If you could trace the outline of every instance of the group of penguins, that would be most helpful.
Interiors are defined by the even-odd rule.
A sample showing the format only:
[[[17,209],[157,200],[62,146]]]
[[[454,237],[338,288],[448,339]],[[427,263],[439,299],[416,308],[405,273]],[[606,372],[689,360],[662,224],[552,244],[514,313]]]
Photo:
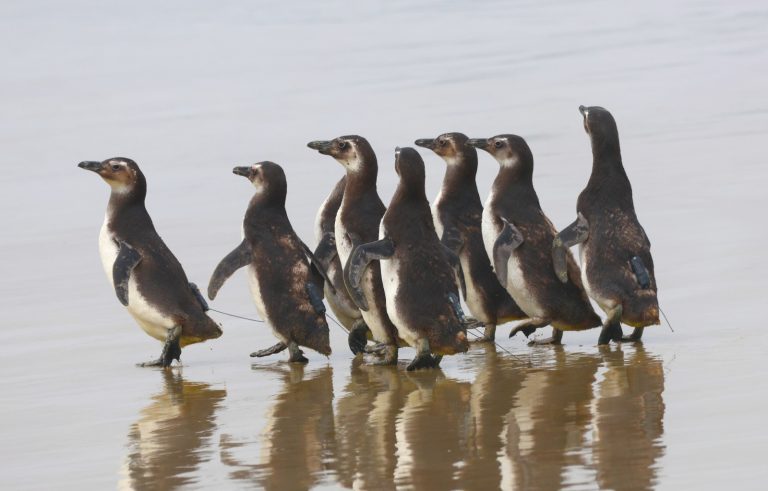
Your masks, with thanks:
[[[286,212],[287,181],[282,167],[270,161],[233,169],[233,173],[247,178],[256,189],[245,213],[242,242],[221,260],[210,278],[207,293],[212,301],[232,273],[245,266],[256,309],[280,342],[250,355],[260,357],[288,350],[290,362],[306,363],[301,346],[328,356],[331,352],[324,297],[349,334],[349,347],[355,355],[370,353],[378,364],[397,364],[399,347],[410,346],[418,352],[406,369],[436,368],[444,356],[468,351],[467,328],[484,326],[484,334],[478,341],[493,342],[498,324],[522,320],[510,333],[529,336],[537,329],[551,324],[554,334],[533,344],[560,344],[563,332],[603,326],[597,344],[640,340],[645,326],[659,324],[659,310],[650,243],[635,214],[631,186],[622,164],[617,127],[612,114],[603,108],[580,106],[584,127],[592,143],[593,165],[590,179],[578,199],[576,220],[559,233],[542,210],[532,182],[533,156],[523,137],[507,134],[473,140],[458,132],[414,142],[438,155],[448,164],[442,186],[432,208],[425,194],[425,164],[415,148],[397,148],[394,160],[399,183],[389,206],[385,208],[377,192],[378,161],[368,141],[360,136],[342,136],[330,141],[313,141],[307,146],[338,161],[347,171],[319,209],[316,224],[317,247],[312,251],[294,232]],[[140,365],[168,367],[181,356],[181,347],[221,336],[221,327],[207,315],[207,302],[155,230],[145,206],[146,180],[136,163],[126,157],[79,163],[80,167],[97,173],[112,189],[99,240],[100,259],[120,301],[147,334],[165,343],[160,358]],[[501,166],[484,206],[481,202],[475,179],[478,162],[477,148],[488,152]],[[580,244],[580,267],[568,248]],[[604,321],[594,312],[590,298],[607,314]],[[621,322],[634,327],[632,335],[623,336]],[[459,299],[463,297],[472,317],[465,316]]]

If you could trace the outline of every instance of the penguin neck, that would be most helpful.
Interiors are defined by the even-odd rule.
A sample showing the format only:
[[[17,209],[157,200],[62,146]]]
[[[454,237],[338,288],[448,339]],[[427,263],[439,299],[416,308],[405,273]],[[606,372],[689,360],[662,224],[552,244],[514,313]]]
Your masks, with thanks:
[[[442,193],[454,196],[469,196],[473,201],[475,200],[480,204],[480,199],[476,184],[477,162],[477,155],[463,155],[457,157],[457,162],[447,164],[447,168],[442,185]]]
[[[344,192],[345,195],[362,196],[372,192],[377,194],[377,179],[378,167],[375,157],[370,157],[360,161],[358,168],[347,172],[346,177],[346,184]]]
[[[628,204],[632,206],[632,192],[630,183],[622,162],[618,137],[602,139],[598,141],[593,140],[593,161],[592,172],[586,190],[592,192],[599,192],[606,189],[617,200],[624,203],[628,198]]]
[[[111,222],[123,215],[130,212],[135,212],[135,210],[145,210],[146,185],[142,185],[138,183],[128,190],[112,190],[108,204],[107,213]]]
[[[522,209],[525,205],[532,204],[540,208],[539,200],[533,185],[532,178],[532,169],[528,168],[523,168],[519,167],[502,167],[493,184],[493,192],[499,202],[509,202],[511,209]]]

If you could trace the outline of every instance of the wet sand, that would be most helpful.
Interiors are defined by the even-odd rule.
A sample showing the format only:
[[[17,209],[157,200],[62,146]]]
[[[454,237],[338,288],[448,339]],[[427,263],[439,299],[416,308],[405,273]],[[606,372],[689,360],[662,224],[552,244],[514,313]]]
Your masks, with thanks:
[[[766,393],[763,357],[768,337],[761,325],[765,276],[763,210],[768,209],[764,144],[768,128],[768,29],[768,10],[761,2],[644,2],[631,5],[591,3],[402,2],[271,5],[242,2],[215,7],[204,2],[140,3],[112,6],[78,0],[64,6],[50,0],[0,4],[0,88],[4,95],[0,129],[4,159],[0,172],[4,232],[0,237],[0,305],[6,335],[0,351],[3,385],[0,489],[228,489],[335,489],[760,489],[768,476],[762,456],[768,437],[762,425]],[[638,215],[652,242],[661,304],[675,327],[648,328],[643,347],[595,348],[597,331],[566,335],[564,348],[528,348],[521,339],[506,339],[511,325],[498,329],[503,352],[475,346],[468,354],[444,359],[441,371],[415,373],[353,364],[342,331],[332,326],[332,357],[309,353],[308,367],[291,367],[276,358],[253,361],[247,354],[274,343],[269,328],[216,314],[226,333],[218,340],[184,349],[183,366],[167,372],[133,366],[158,355],[161,346],[142,332],[118,303],[101,269],[96,245],[109,189],[99,179],[76,168],[77,162],[121,155],[136,159],[149,180],[148,208],[159,231],[194,281],[204,286],[218,260],[240,240],[240,223],[252,188],[230,168],[266,159],[283,164],[289,181],[288,213],[300,237],[312,244],[314,213],[341,174],[342,167],[304,147],[307,141],[352,133],[368,136],[380,159],[379,193],[387,203],[395,187],[393,147],[451,130],[477,137],[512,131],[527,138],[535,157],[534,183],[545,211],[560,229],[574,220],[576,198],[588,179],[592,159],[577,105],[603,105],[615,114]],[[225,285],[213,307],[248,316],[256,314],[242,272]],[[445,164],[424,151],[429,197],[437,195]],[[481,154],[477,185],[485,199],[498,164]]]

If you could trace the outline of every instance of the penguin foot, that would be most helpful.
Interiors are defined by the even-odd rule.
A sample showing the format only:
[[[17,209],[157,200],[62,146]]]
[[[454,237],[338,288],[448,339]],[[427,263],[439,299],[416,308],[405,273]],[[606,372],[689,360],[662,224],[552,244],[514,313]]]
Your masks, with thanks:
[[[631,334],[627,336],[622,336],[621,341],[624,342],[642,343],[642,340],[641,340],[644,328],[640,327],[641,328],[635,328]]]
[[[604,326],[601,331],[598,341],[598,345],[606,345],[613,341],[617,343],[621,342],[623,338],[623,335],[620,324],[616,323],[612,323]]]
[[[288,347],[290,355],[288,361],[291,363],[299,363],[306,364],[309,360],[303,355],[303,351],[299,348],[298,344],[294,342],[290,342],[287,347]]]
[[[353,326],[348,335],[348,344],[350,349],[354,355],[365,352],[367,352],[366,346],[367,344],[368,327],[364,322],[358,321]]]
[[[495,343],[495,338],[496,326],[492,324],[485,324],[484,335],[476,339],[469,341],[472,343]]]
[[[529,341],[528,346],[547,345],[561,345],[562,341],[563,331],[555,328],[553,328],[552,335],[551,337],[542,339],[537,339]]]
[[[407,371],[413,371],[421,369],[429,369],[438,368],[442,356],[438,357],[434,357],[429,353],[419,353],[406,368]]]
[[[373,355],[378,356],[385,356],[388,345],[384,343],[376,343],[375,345],[369,346],[366,345],[364,348],[364,353]]]
[[[398,358],[398,349],[397,345],[387,344],[382,343],[378,345],[373,347],[372,349],[379,348],[381,345],[381,351],[379,355],[383,358],[369,364],[374,365],[396,365]]]
[[[170,367],[174,359],[180,362],[181,350],[179,341],[181,332],[181,326],[174,326],[173,328],[169,329],[161,355],[158,359],[147,362],[136,364],[140,367]]]
[[[278,342],[278,343],[268,348],[267,348],[250,353],[250,357],[265,357],[274,354],[279,353],[286,349],[289,346],[283,342]]]

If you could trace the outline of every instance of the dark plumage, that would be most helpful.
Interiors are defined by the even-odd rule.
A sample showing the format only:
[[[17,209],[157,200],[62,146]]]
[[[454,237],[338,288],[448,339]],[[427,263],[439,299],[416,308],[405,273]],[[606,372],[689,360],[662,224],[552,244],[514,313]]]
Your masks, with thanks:
[[[209,285],[209,297],[213,300],[224,281],[239,267],[248,266],[250,284],[256,306],[264,320],[270,324],[283,345],[254,355],[259,356],[280,351],[286,347],[292,351],[290,361],[306,362],[296,345],[304,346],[325,355],[330,355],[329,331],[321,301],[319,309],[313,306],[312,292],[322,292],[322,277],[310,266],[305,247],[292,228],[285,209],[287,186],[285,175],[281,167],[273,162],[261,162],[252,166],[234,168],[235,173],[247,177],[257,189],[248,206],[243,223],[244,241],[217,266]]]
[[[570,282],[561,283],[555,273],[552,260],[551,249],[556,230],[541,208],[532,180],[533,172],[533,157],[530,149],[524,139],[515,135],[499,135],[488,139],[470,140],[470,144],[487,151],[499,162],[500,168],[484,210],[483,229],[485,245],[490,257],[494,257],[494,251],[499,245],[499,238],[505,229],[505,220],[519,232],[523,242],[510,252],[507,260],[495,264],[496,272],[504,277],[500,279],[517,303],[532,320],[528,325],[514,329],[513,334],[520,330],[528,334],[538,327],[551,323],[556,330],[583,330],[600,325],[600,319],[593,310],[579,278],[579,268],[572,256],[567,254],[567,268],[572,273]],[[559,342],[560,333],[556,332],[551,342]],[[507,275],[499,271],[507,268]]]
[[[433,219],[442,243],[460,257],[467,293],[465,300],[471,314],[486,325],[484,340],[493,341],[497,324],[526,318],[526,315],[500,283],[494,273],[484,245],[481,224],[483,208],[476,185],[477,155],[475,148],[467,145],[468,138],[463,133],[446,133],[434,139],[417,140],[415,144],[430,149],[445,160],[447,167],[440,192],[433,205]]]
[[[578,198],[577,211],[588,221],[588,237],[581,244],[582,273],[588,293],[606,312],[610,312],[620,305],[622,309],[620,321],[637,328],[659,323],[659,311],[653,261],[650,250],[651,244],[635,213],[631,185],[622,163],[617,126],[611,113],[600,107],[582,107],[585,129],[590,138],[593,152],[593,165],[590,179]],[[632,257],[639,258],[638,273],[633,270]],[[641,282],[648,281],[648,286],[644,288]],[[644,274],[641,270],[643,265],[646,270]]]

